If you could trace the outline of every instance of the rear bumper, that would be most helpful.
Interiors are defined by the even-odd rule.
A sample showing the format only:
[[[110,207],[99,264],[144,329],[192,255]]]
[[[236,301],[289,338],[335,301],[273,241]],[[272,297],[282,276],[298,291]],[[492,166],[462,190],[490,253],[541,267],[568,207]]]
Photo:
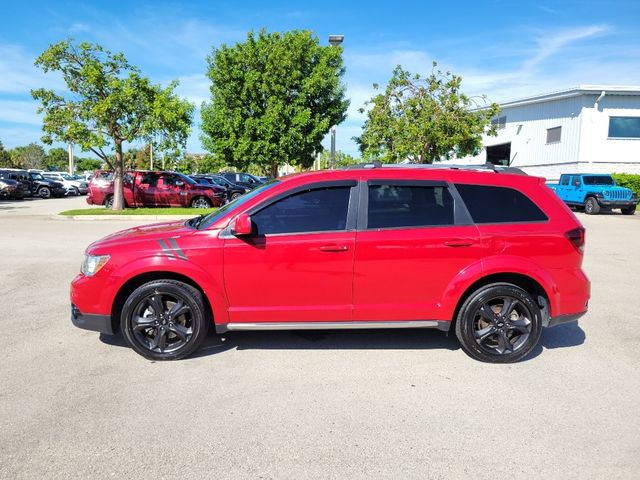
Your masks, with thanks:
[[[71,320],[74,326],[83,329],[94,331],[111,335],[115,334],[113,329],[110,315],[90,314],[83,314],[73,303],[71,306]]]
[[[585,310],[584,312],[573,314],[561,315],[551,318],[548,323],[547,327],[553,327],[564,324],[569,323],[575,322],[587,313]]]

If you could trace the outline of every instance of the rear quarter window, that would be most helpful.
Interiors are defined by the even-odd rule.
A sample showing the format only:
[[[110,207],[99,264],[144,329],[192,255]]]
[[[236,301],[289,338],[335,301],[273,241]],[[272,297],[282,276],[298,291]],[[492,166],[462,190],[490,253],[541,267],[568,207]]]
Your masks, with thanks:
[[[544,212],[529,198],[517,190],[506,187],[464,184],[455,184],[456,188],[463,200],[471,216],[474,223],[501,223],[524,222],[540,222],[549,220]]]

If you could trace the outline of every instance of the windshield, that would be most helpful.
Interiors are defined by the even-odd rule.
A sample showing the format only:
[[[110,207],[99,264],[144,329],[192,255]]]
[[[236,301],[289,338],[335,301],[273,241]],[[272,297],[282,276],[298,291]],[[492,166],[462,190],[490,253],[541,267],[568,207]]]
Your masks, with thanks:
[[[223,177],[219,176],[214,176],[216,177],[211,177],[213,181],[220,185],[226,186],[230,186],[233,184]]]
[[[193,179],[187,176],[182,174],[178,174],[179,177],[186,183],[193,185],[197,185],[198,183]]]
[[[201,230],[206,228],[225,215],[237,207],[245,203],[257,195],[279,184],[281,182],[277,180],[272,180],[249,192],[239,197],[215,211],[202,218],[197,224],[197,228]]]
[[[30,172],[31,178],[37,180],[44,180],[44,177],[39,173],[34,172]]]
[[[66,173],[60,173],[60,176],[65,179],[68,180],[74,180],[74,177]]]
[[[583,181],[585,185],[615,185],[612,177],[608,175],[595,175],[593,176],[584,176]]]

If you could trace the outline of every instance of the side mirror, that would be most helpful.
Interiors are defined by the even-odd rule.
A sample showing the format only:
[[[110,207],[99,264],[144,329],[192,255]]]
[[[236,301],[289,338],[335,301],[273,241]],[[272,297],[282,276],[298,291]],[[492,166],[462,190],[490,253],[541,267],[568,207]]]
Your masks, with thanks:
[[[235,221],[231,229],[231,233],[236,236],[244,236],[251,235],[253,230],[252,225],[251,217],[247,213],[243,213],[238,216]]]

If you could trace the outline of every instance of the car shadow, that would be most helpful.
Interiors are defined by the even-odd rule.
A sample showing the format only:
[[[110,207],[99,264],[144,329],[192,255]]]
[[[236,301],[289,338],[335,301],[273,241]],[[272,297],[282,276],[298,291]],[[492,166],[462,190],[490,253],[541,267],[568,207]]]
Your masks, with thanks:
[[[552,349],[574,347],[581,345],[585,342],[586,335],[577,322],[573,322],[550,328],[543,328],[540,340],[531,353],[521,361],[528,361],[538,356],[546,349]]]
[[[221,334],[210,333],[199,350],[188,358],[198,358],[217,354],[231,350],[420,350],[445,349],[453,352],[461,347],[454,332],[444,332],[433,329],[369,329],[365,330],[329,330],[307,331],[266,331],[228,332]],[[521,361],[531,360],[547,349],[574,347],[584,343],[586,337],[584,332],[577,323],[558,326],[550,329],[543,329],[540,341],[531,353]],[[113,335],[100,334],[100,340],[105,344],[121,347],[127,346],[121,334]]]

